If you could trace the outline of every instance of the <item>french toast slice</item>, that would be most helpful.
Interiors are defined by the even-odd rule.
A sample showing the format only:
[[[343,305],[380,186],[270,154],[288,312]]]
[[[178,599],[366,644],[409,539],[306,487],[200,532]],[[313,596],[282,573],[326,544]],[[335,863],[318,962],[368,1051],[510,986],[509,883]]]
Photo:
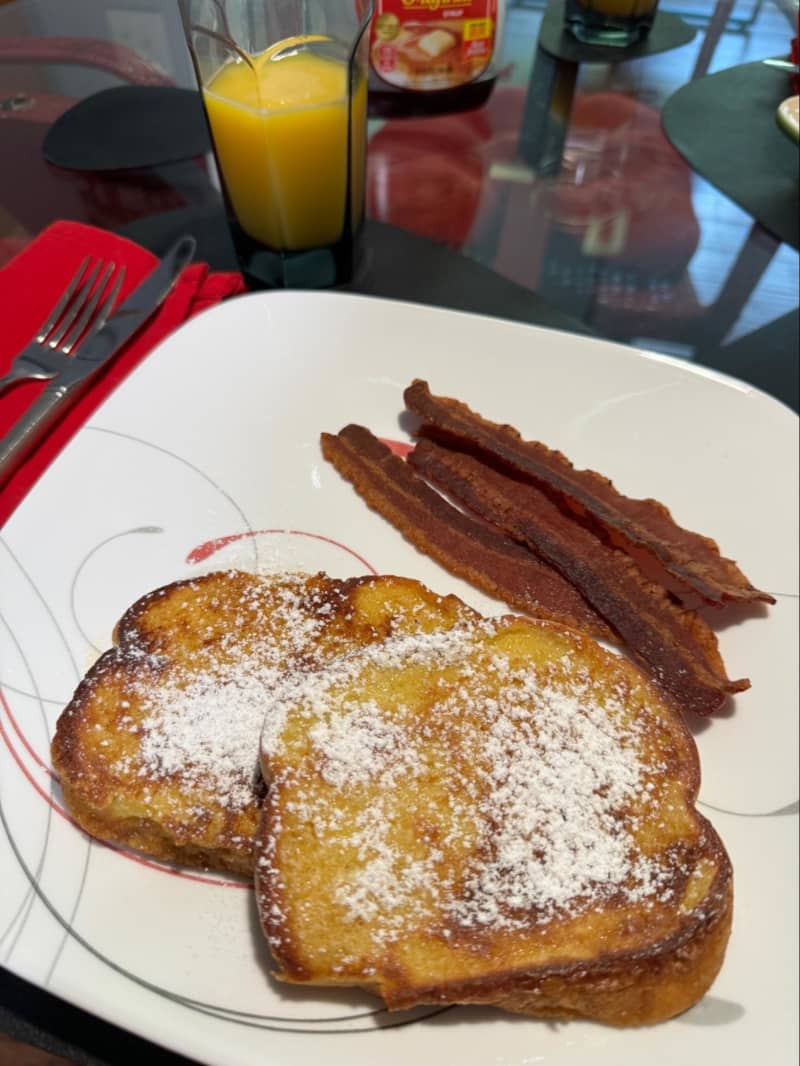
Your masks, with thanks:
[[[414,580],[388,576],[336,580],[322,574],[258,576],[240,571],[219,571],[192,580],[176,582],[147,594],[128,609],[114,631],[115,646],[103,654],[86,676],[58,720],[51,752],[67,807],[82,828],[101,840],[134,848],[160,860],[252,876],[253,846],[264,789],[258,768],[260,727],[273,686],[286,668],[308,667],[398,633],[448,627],[475,614],[455,596],[439,597]]]
[[[634,666],[584,635],[548,622],[506,618],[468,621],[446,632],[396,637],[308,672],[286,675],[266,716],[262,738],[262,771],[268,786],[256,848],[256,895],[259,915],[281,979],[302,985],[360,985],[380,995],[390,1009],[426,1004],[485,1004],[543,1018],[585,1017],[623,1027],[657,1022],[683,1011],[703,996],[721,966],[730,930],[733,876],[724,847],[712,826],[695,808],[700,776],[696,745],[675,706]]]

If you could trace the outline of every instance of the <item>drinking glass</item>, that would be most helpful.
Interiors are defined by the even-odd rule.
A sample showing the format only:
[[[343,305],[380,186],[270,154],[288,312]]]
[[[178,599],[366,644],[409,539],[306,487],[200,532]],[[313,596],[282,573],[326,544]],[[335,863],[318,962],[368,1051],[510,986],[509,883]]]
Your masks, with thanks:
[[[574,36],[583,43],[605,46],[625,47],[641,40],[648,34],[655,16],[658,0],[566,0],[565,17],[567,26]]]
[[[368,39],[365,33],[372,12],[372,0],[179,0],[183,22],[202,97],[234,243],[242,271],[251,287],[279,286],[317,288],[348,280],[352,273],[358,232],[363,218],[367,109]]]

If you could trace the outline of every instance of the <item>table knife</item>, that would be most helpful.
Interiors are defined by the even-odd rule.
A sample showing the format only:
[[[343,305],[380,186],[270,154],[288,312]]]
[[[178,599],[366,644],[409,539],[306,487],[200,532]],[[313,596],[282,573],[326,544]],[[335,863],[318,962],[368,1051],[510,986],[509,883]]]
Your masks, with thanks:
[[[0,441],[0,485],[46,433],[67,407],[80,393],[93,376],[155,313],[171,290],[180,273],[194,256],[196,242],[192,236],[182,236],[169,250],[159,264],[124,301],[100,331],[82,346],[13,427]]]

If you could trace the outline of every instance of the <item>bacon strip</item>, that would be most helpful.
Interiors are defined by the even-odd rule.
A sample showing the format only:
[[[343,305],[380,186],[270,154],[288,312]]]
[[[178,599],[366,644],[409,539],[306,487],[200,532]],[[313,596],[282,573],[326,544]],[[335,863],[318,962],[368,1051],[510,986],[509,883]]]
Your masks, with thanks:
[[[513,427],[489,422],[458,400],[432,396],[426,382],[416,379],[404,394],[407,408],[423,420],[421,433],[465,449],[472,447],[516,472],[545,486],[571,508],[589,515],[609,533],[652,554],[669,573],[695,590],[708,603],[719,606],[727,602],[776,602],[770,594],[754,588],[732,560],[723,557],[714,540],[680,527],[664,505],[653,499],[632,499],[621,494],[608,479],[592,470],[576,470],[565,456],[537,441],[524,441]]]
[[[437,484],[470,509],[524,543],[563,574],[622,637],[630,651],[681,705],[701,715],[711,714],[721,706],[727,694],[749,688],[748,680],[731,681],[726,677],[712,630],[696,615],[678,608],[661,588],[647,582],[626,554],[605,544],[538,489],[495,471],[470,455],[447,450],[428,440],[421,440],[408,460],[425,478]]]
[[[337,435],[321,434],[322,453],[354,487],[371,508],[394,525],[413,545],[433,558],[450,572],[519,610],[587,632],[601,639],[617,640],[610,628],[574,587],[555,570],[507,536],[491,529],[484,523],[461,513],[421,480],[408,465],[365,428],[350,424]]]

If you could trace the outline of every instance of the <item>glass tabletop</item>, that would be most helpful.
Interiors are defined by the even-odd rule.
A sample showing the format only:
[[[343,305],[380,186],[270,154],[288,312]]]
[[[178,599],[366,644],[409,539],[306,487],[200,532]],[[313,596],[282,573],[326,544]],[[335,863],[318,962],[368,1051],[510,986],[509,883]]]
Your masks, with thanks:
[[[441,101],[442,94],[372,92],[363,255],[351,289],[574,329],[711,366],[753,383],[796,408],[798,267],[796,146],[776,127],[773,104],[792,94],[791,75],[761,61],[788,56],[796,18],[796,0],[663,0],[647,48],[600,49],[579,45],[562,33],[563,0],[515,0],[504,7],[500,39],[491,69],[467,95]],[[234,264],[217,191],[199,151],[207,147],[194,92],[194,77],[176,10],[147,0],[66,5],[40,0],[7,0],[0,7],[0,150],[7,161],[0,178],[0,262],[57,218],[77,219],[126,234],[159,252],[179,229],[196,231],[200,256],[219,268]],[[733,100],[742,129],[715,113]],[[769,208],[777,196],[787,199],[778,223]],[[92,98],[105,104],[100,113],[75,106]],[[134,126],[137,109],[148,116],[146,135]],[[98,93],[125,87],[142,97]]]
[[[798,320],[797,147],[776,125],[774,109],[794,92],[790,72],[765,59],[787,60],[797,28],[797,0],[661,0],[652,42],[642,50],[581,49],[561,35],[562,0],[509,0],[503,10],[501,39],[487,77],[462,99],[409,101],[375,92],[370,111],[363,253],[349,290],[514,319],[594,335],[694,362],[738,377],[798,409]],[[74,5],[58,0],[0,0],[0,268],[53,221],[71,218],[129,236],[158,253],[181,231],[194,233],[199,256],[218,270],[235,267],[196,93],[176,4],[146,0],[96,0]],[[6,974],[0,983],[0,1030],[83,1062],[118,1062],[115,1031]],[[109,97],[106,118],[78,107],[107,89],[160,96]],[[16,1050],[0,1040],[0,1062],[15,1061]],[[152,1048],[152,1061],[179,1062],[179,1057]],[[147,135],[134,127],[147,102]],[[133,1055],[144,1043],[128,1037]]]

